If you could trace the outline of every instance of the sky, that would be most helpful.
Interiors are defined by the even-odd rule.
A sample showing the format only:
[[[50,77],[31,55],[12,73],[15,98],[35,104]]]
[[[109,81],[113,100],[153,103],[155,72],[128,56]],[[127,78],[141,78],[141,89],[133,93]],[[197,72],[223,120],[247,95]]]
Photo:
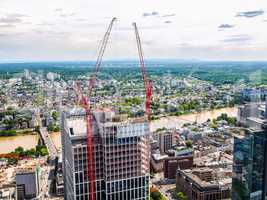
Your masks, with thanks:
[[[138,58],[137,50],[132,22],[136,22],[140,33],[145,59],[156,58],[166,58],[188,60],[194,59],[205,60],[236,60],[240,61],[255,60],[267,60],[267,0],[261,0],[41,0],[0,0],[0,62],[25,60],[34,61],[51,61],[70,60],[74,61],[89,60],[96,60],[99,44],[112,18],[117,17],[118,19],[114,25],[104,59]]]

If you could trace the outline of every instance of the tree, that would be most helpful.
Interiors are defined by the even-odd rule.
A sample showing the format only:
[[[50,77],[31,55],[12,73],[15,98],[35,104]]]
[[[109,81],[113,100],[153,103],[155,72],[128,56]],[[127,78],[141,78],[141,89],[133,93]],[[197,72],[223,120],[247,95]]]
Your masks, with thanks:
[[[232,125],[235,125],[237,123],[237,119],[234,117],[228,117],[227,122]]]
[[[187,200],[188,199],[186,195],[182,192],[178,192],[177,195],[178,199],[181,200]]]
[[[36,150],[33,148],[29,150],[27,150],[24,152],[25,156],[32,157],[36,155]]]
[[[53,111],[52,114],[52,119],[53,117],[54,121],[58,121],[57,120],[59,116],[59,113],[57,111]]]
[[[186,143],[187,148],[192,148],[193,146],[193,144],[191,140],[187,140]]]
[[[0,132],[0,136],[13,136],[17,135],[17,134],[16,130],[1,130]]]
[[[60,131],[60,127],[59,126],[55,126],[53,130],[55,132],[59,132]]]
[[[150,195],[153,200],[163,200],[164,198],[160,192],[159,191],[155,191],[150,193],[152,194]]]
[[[7,130],[8,128],[9,130],[13,128],[15,125],[15,123],[13,119],[6,119],[2,122],[7,126]]]
[[[22,156],[24,154],[24,150],[23,147],[20,146],[15,149],[15,153],[19,154],[19,156]]]
[[[8,165],[16,165],[18,163],[18,159],[16,158],[8,158]]]
[[[47,146],[42,145],[38,145],[37,147],[36,145],[36,153],[39,157],[40,154],[40,156],[44,156],[48,155],[48,151],[46,147]]]
[[[41,156],[45,156],[48,155],[48,151],[47,148],[41,148],[40,153]]]
[[[217,123],[213,123],[209,126],[212,128],[215,129],[219,128],[218,127]]]

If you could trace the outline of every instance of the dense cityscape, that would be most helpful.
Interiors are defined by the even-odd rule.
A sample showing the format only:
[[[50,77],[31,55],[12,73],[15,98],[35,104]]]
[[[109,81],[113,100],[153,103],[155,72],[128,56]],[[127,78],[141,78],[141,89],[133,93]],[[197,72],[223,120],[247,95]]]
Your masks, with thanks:
[[[206,71],[205,66],[212,66],[220,72],[220,65],[243,65],[248,63],[185,63],[162,61],[158,63],[164,67],[155,67],[156,61],[147,61],[147,70],[152,81],[154,94],[151,104],[152,120],[149,127],[151,134],[146,135],[148,129],[144,111],[145,99],[141,73],[137,62],[125,61],[115,62],[109,61],[104,63],[97,82],[97,86],[91,100],[94,104],[94,119],[99,125],[99,133],[95,133],[95,149],[96,181],[102,181],[103,188],[96,187],[96,199],[103,199],[103,195],[111,195],[106,199],[134,199],[134,195],[142,195],[145,199],[150,191],[150,199],[229,199],[233,197],[244,199],[249,195],[261,195],[260,189],[264,166],[263,157],[257,158],[250,154],[249,148],[257,155],[265,155],[260,145],[264,145],[264,128],[266,111],[265,100],[267,93],[264,83],[256,82],[252,79],[245,81],[236,76],[232,82],[211,81],[206,75],[200,76],[197,71],[187,75],[187,66],[203,65],[201,70]],[[79,170],[87,154],[82,147],[87,144],[83,108],[77,104],[76,80],[80,80],[84,92],[88,90],[86,84],[92,68],[86,71],[83,67],[92,63],[84,63],[45,63],[43,68],[41,63],[17,64],[2,64],[1,69],[8,65],[14,66],[10,72],[1,71],[1,117],[0,145],[1,169],[1,199],[27,199],[31,198],[50,199],[63,199],[65,195],[73,193],[74,197],[65,197],[65,199],[88,199],[88,191],[86,181],[86,170],[81,174]],[[107,133],[122,134],[117,147],[109,147],[115,138],[111,140],[104,139]],[[127,180],[134,177],[143,177],[142,179],[120,185],[110,185],[111,180]],[[128,194],[122,186],[134,188],[135,181],[140,181],[140,191]],[[258,67],[264,73],[266,63],[250,63],[253,68]],[[70,169],[66,162],[77,159],[74,164]],[[83,187],[74,189],[72,185],[83,183]],[[248,69],[239,71],[246,77]],[[77,174],[77,178],[68,178],[70,174]],[[220,78],[214,71],[213,79]],[[245,171],[255,164],[251,171]],[[131,129],[135,132],[122,132]],[[102,126],[107,129],[103,133]],[[179,70],[173,66],[179,66]],[[124,134],[130,134],[127,138]],[[146,147],[149,142],[150,148]]]
[[[52,0],[40,1],[0,0],[0,200],[267,200],[267,73],[266,48],[267,40],[266,17],[267,3],[263,0],[238,0],[224,1],[204,0],[200,1],[188,0],[177,1],[173,0],[137,0],[133,1],[117,0],[86,1],[82,0]]]

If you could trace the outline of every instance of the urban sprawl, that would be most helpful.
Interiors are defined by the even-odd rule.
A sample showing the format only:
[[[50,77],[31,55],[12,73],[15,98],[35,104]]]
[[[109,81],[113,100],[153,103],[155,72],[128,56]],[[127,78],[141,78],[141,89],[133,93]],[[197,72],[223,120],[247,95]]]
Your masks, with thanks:
[[[148,62],[147,73],[153,87],[153,95],[151,103],[151,122],[145,117],[145,91],[141,73],[137,63],[133,61],[104,62],[96,82],[96,87],[91,95],[92,117],[93,149],[88,148],[86,112],[79,103],[79,89],[75,83],[79,82],[84,94],[89,93],[88,81],[93,69],[87,66],[93,63],[41,63],[5,64],[0,72],[0,200],[15,199],[21,200],[25,199],[126,200],[143,199],[162,200],[166,199],[175,200],[261,199],[266,196],[267,130],[267,117],[265,72],[262,66],[256,73],[254,66],[241,69],[243,63],[200,63],[195,69],[194,64],[157,61]],[[94,162],[88,162],[88,151],[92,151]],[[92,179],[90,169],[94,170]],[[260,63],[263,67],[267,63]]]

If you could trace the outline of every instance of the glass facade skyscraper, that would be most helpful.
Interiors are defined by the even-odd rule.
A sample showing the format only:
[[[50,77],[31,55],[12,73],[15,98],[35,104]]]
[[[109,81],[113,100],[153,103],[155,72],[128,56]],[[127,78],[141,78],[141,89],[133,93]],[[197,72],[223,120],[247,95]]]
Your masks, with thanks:
[[[234,136],[234,158],[233,167],[232,190],[232,200],[266,200],[267,180],[266,174],[267,164],[267,132],[266,125],[264,125],[262,130],[254,130],[248,129],[242,130],[240,134]]]

